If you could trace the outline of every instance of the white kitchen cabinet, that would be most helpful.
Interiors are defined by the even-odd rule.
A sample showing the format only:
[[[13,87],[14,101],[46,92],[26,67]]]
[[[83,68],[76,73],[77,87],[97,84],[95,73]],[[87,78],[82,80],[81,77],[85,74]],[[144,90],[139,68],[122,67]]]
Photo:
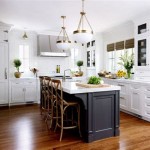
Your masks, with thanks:
[[[128,97],[129,96],[122,94],[120,96],[120,108],[124,110],[128,110]]]
[[[150,51],[149,53],[150,45],[150,21],[141,19],[142,20],[135,21],[135,35],[134,33],[135,37],[135,65],[136,69],[140,70],[141,69],[146,69],[150,70]]]
[[[15,103],[22,103],[33,102],[37,102],[37,79],[13,79],[15,80],[11,81],[10,92],[11,93],[10,100],[10,104]]]
[[[0,29],[0,43],[8,42],[8,30],[2,29]]]
[[[130,99],[129,104],[129,111],[131,111],[133,113],[140,115],[142,114],[141,105],[141,95],[140,90],[132,90],[134,89],[130,90],[130,97],[129,101]]]
[[[124,110],[128,110],[129,102],[129,98],[128,91],[129,85],[126,83],[121,82],[117,82],[117,85],[121,87],[120,94],[120,108]]]
[[[9,87],[8,76],[9,72],[8,71],[8,32],[10,28],[10,26],[4,23],[0,22],[0,105],[7,105],[9,103],[8,100],[9,99],[8,92]]]
[[[11,101],[12,103],[17,102],[24,102],[24,84],[19,82],[13,82],[11,85]]]
[[[8,82],[6,81],[0,81],[0,104],[8,104]]]
[[[8,43],[6,42],[1,43],[0,41],[0,71],[1,69],[0,74],[0,104],[8,104]],[[1,38],[1,34],[0,36]]]
[[[92,68],[90,67],[95,68],[95,47],[96,49],[95,44],[95,40],[92,41],[87,43],[87,67],[89,67]]]
[[[24,88],[25,92],[24,90],[25,96],[25,101],[27,102],[31,102],[36,100],[37,98],[37,87],[35,82],[31,82],[31,81],[27,84],[25,84]]]

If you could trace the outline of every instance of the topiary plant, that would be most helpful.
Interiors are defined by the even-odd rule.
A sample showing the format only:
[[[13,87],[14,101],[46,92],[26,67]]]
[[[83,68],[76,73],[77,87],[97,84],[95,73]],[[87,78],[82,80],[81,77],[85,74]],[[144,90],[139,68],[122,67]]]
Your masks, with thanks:
[[[14,59],[13,64],[14,62],[14,67],[16,67],[17,71],[18,73],[19,71],[19,67],[20,67],[22,63],[20,59]]]
[[[79,69],[79,72],[78,73],[80,77],[81,75],[82,77],[83,73],[81,70],[81,66],[83,66],[83,62],[84,61],[80,60],[78,62],[77,60],[77,65]]]
[[[77,65],[78,67],[83,66],[83,62],[84,61],[80,60],[78,62],[77,60]]]

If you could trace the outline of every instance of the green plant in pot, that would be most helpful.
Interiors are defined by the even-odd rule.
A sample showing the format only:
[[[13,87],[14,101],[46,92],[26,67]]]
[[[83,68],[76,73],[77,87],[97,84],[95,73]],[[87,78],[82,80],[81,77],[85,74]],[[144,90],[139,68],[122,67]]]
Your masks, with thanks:
[[[13,63],[15,68],[16,68],[17,72],[14,73],[14,75],[16,78],[20,78],[21,76],[21,72],[19,72],[19,67],[20,67],[22,63],[20,59],[14,59]]]
[[[78,76],[82,76],[83,75],[83,71],[81,71],[81,66],[83,66],[83,62],[84,61],[81,60],[77,61],[77,65],[79,70],[78,72]]]

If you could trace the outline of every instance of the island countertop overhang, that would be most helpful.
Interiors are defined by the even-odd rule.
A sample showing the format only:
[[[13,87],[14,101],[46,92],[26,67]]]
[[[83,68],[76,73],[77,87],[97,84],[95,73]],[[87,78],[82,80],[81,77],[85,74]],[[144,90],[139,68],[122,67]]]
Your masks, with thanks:
[[[62,85],[63,91],[69,94],[74,94],[87,93],[100,92],[109,91],[113,91],[117,90],[117,91],[119,90],[120,92],[121,88],[122,87],[118,86],[111,85],[108,87],[93,88],[89,88],[81,87],[76,85],[77,82],[62,82]]]

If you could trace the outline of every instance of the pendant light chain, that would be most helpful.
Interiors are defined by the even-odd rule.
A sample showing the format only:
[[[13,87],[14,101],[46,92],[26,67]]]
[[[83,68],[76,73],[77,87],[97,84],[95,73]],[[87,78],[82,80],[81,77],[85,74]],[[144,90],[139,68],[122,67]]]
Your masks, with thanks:
[[[93,33],[93,30],[86,16],[86,14],[84,10],[84,1],[86,0],[82,0],[82,11],[80,12],[81,16],[78,26],[77,30],[85,30],[84,27],[84,20],[86,20],[91,30],[91,33]]]

